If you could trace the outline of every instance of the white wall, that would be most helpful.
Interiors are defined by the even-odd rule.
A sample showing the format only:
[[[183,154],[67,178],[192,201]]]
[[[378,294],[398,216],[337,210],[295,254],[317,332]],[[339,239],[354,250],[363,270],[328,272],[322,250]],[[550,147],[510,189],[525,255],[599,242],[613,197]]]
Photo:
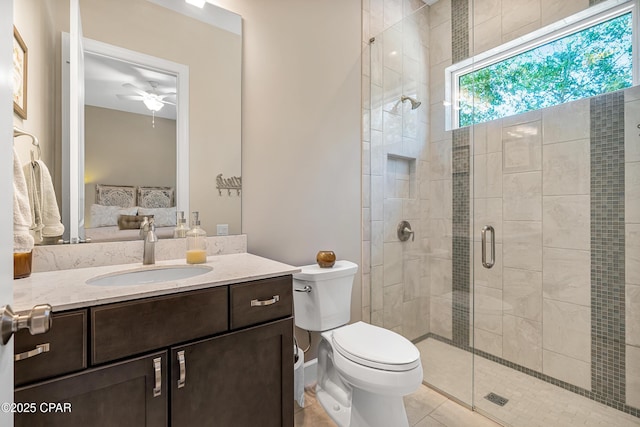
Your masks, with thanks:
[[[361,0],[277,0],[267,1],[241,0],[216,0],[216,4],[242,15],[244,23],[243,46],[243,215],[243,232],[247,234],[249,252],[295,265],[314,264],[317,250],[334,249],[339,259],[346,259],[361,264],[361,178],[360,119],[361,93]],[[362,304],[359,273],[352,294],[352,320],[360,320]]]
[[[59,26],[68,24],[59,20],[60,16],[54,10],[52,2],[37,0],[25,0],[15,2],[14,17],[14,23],[27,47],[28,51],[27,82],[27,120],[23,119],[14,113],[14,125],[37,136],[39,140],[42,152],[42,159],[47,165],[51,173],[55,175],[54,149],[56,137],[56,126],[59,119],[59,108],[56,104],[55,87],[60,74],[56,67],[56,44],[59,40],[57,33]],[[33,148],[29,137],[20,137],[15,144],[21,163],[26,164],[30,158],[30,152]]]

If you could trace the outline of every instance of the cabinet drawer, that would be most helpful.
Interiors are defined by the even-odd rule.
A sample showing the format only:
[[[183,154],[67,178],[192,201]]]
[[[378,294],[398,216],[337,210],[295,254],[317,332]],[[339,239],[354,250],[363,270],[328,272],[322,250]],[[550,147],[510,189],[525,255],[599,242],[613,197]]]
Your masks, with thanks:
[[[14,362],[15,386],[59,375],[74,372],[86,368],[86,358],[87,314],[86,310],[79,310],[69,312],[53,313],[51,330],[43,334],[31,335],[26,329],[16,332],[15,337],[14,351],[17,357],[22,359]],[[47,346],[49,350],[29,357],[26,353],[36,350],[40,346]]]
[[[292,276],[285,276],[230,286],[231,330],[285,317],[292,315]]]
[[[208,336],[226,331],[228,327],[228,294],[227,285],[192,292],[113,304],[91,308],[91,364],[97,364]]]

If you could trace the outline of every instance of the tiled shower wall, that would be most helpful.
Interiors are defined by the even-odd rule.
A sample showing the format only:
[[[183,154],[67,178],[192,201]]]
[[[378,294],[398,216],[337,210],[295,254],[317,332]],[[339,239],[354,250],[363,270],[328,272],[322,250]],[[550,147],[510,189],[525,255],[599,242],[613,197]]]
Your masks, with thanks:
[[[428,70],[426,66],[429,53],[427,7],[420,1],[372,1],[364,2],[363,51],[370,54],[371,68],[365,65],[363,84],[364,101],[363,182],[370,182],[370,187],[365,184],[363,190],[364,256],[368,254],[370,263],[364,270],[363,302],[370,301],[370,305],[363,307],[363,318],[414,339],[429,333],[429,287],[427,257],[428,240],[426,231],[429,224],[426,213],[429,206],[429,174],[427,125],[428,109],[427,94]],[[410,222],[415,238],[402,243],[397,237],[397,226],[403,219]],[[400,102],[403,95],[410,96],[423,103],[413,111],[409,102]]]
[[[625,313],[625,333],[626,400],[629,405],[640,409],[640,86],[625,91],[624,103],[625,177],[625,278],[626,282]]]
[[[469,28],[459,28],[460,17],[452,12],[452,0],[443,0],[398,23],[417,7],[413,2],[364,0],[363,53],[372,55],[370,70],[364,58],[363,205],[365,276],[363,318],[401,333],[412,339],[431,333],[465,346],[465,334],[478,350],[525,371],[637,415],[640,404],[640,189],[640,91],[636,88],[625,91],[623,105],[613,108],[624,115],[624,189],[618,183],[594,192],[592,182],[594,136],[591,131],[596,120],[590,99],[481,124],[468,130],[470,142],[466,156],[444,126],[444,69],[459,57],[461,34],[469,31],[469,55],[487,50],[590,6],[588,0],[530,0],[474,1],[469,13]],[[617,193],[624,195],[624,264],[623,283],[591,277],[592,264],[611,262],[604,239],[594,240],[593,197]],[[495,226],[497,263],[490,271],[481,267],[479,229],[486,224]],[[416,242],[399,243],[394,230],[400,219],[408,219],[416,232]],[[465,206],[453,203],[452,196],[466,192],[472,221],[468,235],[461,231]],[[622,288],[624,326],[598,310],[613,310]],[[406,105],[394,105],[403,93],[417,97],[423,105],[411,112]],[[474,259],[454,243],[458,235],[473,240]],[[406,45],[416,34],[421,45],[421,56],[415,56]],[[617,323],[617,336],[605,343],[601,331]],[[474,295],[464,296],[465,275],[470,284],[473,276]],[[475,324],[469,306],[466,301],[475,301]],[[456,13],[466,1],[453,0]],[[369,37],[377,36],[369,51]]]

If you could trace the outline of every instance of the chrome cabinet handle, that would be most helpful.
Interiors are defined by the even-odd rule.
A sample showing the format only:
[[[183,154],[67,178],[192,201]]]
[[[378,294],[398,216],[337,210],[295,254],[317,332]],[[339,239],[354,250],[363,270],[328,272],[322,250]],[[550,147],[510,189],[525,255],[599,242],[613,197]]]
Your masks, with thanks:
[[[304,288],[300,289],[294,289],[295,292],[301,292],[310,293],[312,291],[312,287],[309,285],[305,285]]]
[[[162,379],[161,362],[161,358],[159,357],[153,359],[154,370],[155,380],[155,385],[153,389],[153,397],[161,396]]]
[[[29,329],[30,335],[42,334],[48,332],[52,323],[52,306],[48,304],[36,305],[27,315],[19,315],[14,313],[9,305],[4,306],[0,308],[0,332],[2,336],[2,344],[7,344],[14,332],[23,329]]]
[[[27,359],[50,351],[50,343],[45,343],[36,346],[35,349],[25,352],[14,355],[14,361],[18,361]]]
[[[184,350],[177,352],[177,357],[179,365],[179,378],[177,382],[177,384],[178,388],[182,388],[185,386],[186,382],[186,363],[185,359]]]
[[[251,307],[266,306],[271,305],[277,303],[280,299],[279,295],[274,295],[271,299],[265,300],[261,300],[255,299],[250,302]]]
[[[485,225],[481,231],[482,245],[481,243],[482,264],[485,268],[489,269],[493,267],[495,263],[495,231],[493,227],[489,225]],[[486,234],[488,230],[491,234],[491,260],[487,262],[486,251]]]

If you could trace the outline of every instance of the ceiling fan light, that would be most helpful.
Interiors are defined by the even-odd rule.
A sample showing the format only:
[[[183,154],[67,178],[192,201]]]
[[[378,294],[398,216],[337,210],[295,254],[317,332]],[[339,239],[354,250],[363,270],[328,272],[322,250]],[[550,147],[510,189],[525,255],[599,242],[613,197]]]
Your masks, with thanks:
[[[164,105],[163,103],[156,99],[152,98],[146,98],[142,100],[144,101],[143,102],[147,108],[151,111],[156,112],[161,110]]]
[[[195,6],[201,8],[203,8],[206,1],[207,0],[185,0],[186,2],[187,3]]]

